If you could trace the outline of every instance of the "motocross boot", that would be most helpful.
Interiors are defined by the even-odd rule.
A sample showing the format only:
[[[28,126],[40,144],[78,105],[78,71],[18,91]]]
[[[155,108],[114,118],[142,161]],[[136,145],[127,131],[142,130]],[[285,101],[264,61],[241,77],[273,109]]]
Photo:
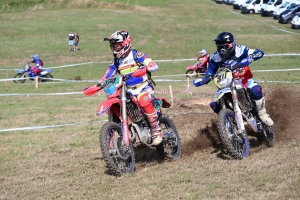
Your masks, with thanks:
[[[158,117],[156,112],[151,113],[153,114],[147,114],[146,112],[146,115],[150,124],[151,128],[152,135],[153,141],[153,145],[159,145],[162,141],[162,132],[161,127],[160,127],[157,119]]]
[[[258,112],[258,114],[261,120],[268,126],[273,126],[274,124],[273,120],[270,117],[266,110],[265,105],[265,101],[264,97],[259,100],[254,100],[256,104]]]

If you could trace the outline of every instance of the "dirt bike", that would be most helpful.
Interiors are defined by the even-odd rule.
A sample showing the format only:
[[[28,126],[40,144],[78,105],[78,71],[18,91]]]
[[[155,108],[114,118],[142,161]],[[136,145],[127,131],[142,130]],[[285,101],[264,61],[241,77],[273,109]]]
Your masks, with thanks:
[[[204,75],[207,69],[207,65],[197,69],[198,70],[194,71],[195,69],[199,64],[198,61],[195,65],[187,66],[186,69],[186,77],[197,78],[199,74],[200,74]]]
[[[32,79],[32,82],[35,78],[35,75],[31,69],[30,63],[27,61],[26,60],[26,65],[24,69],[21,69],[17,70],[16,75],[13,77],[15,78],[14,81],[16,83],[23,83],[26,81],[27,77],[28,76],[31,81]],[[42,69],[42,70],[38,75],[39,81],[45,82],[50,81],[52,81],[53,76],[51,73],[55,70],[51,69]]]
[[[267,139],[269,147],[274,146],[275,144],[275,132],[273,126],[269,127],[263,122],[259,118],[255,102],[250,97],[246,89],[241,81],[242,74],[238,73],[234,70],[232,71],[227,68],[220,68],[213,77],[205,77],[208,78],[213,79],[215,85],[218,89],[214,96],[213,101],[218,103],[220,110],[218,113],[218,133],[222,143],[230,155],[236,159],[241,159],[249,155],[250,151],[249,139],[244,124],[249,124],[253,131],[257,133],[264,138]]]
[[[167,115],[163,114],[161,108],[169,108],[170,105],[165,98],[155,98],[152,102],[158,115],[159,124],[163,132],[163,139],[162,143],[156,146],[153,146],[152,141],[152,136],[149,123],[135,96],[128,93],[123,76],[118,75],[106,80],[102,84],[84,89],[84,94],[88,96],[92,95],[103,89],[105,90],[108,99],[106,101],[102,102],[98,109],[97,114],[99,116],[105,113],[108,113],[108,121],[101,128],[99,137],[101,150],[108,169],[114,176],[120,176],[124,174],[133,173],[135,169],[135,158],[134,149],[138,149],[138,147],[145,147],[150,148],[154,147],[163,158],[175,160],[181,158],[181,144],[179,135],[173,122]]]

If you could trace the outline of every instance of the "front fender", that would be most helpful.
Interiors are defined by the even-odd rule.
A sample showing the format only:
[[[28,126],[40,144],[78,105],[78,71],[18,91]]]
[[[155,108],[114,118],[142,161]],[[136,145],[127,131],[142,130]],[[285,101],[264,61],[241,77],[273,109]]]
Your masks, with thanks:
[[[228,93],[232,93],[231,92],[230,88],[226,88],[219,90],[214,94],[213,101],[216,102],[217,101],[224,96],[224,94]]]
[[[117,98],[111,98],[113,99],[109,99],[103,102],[102,102],[97,111],[96,115],[99,116],[105,113],[108,113],[109,108],[114,104],[116,104],[117,103],[118,105],[120,100]]]

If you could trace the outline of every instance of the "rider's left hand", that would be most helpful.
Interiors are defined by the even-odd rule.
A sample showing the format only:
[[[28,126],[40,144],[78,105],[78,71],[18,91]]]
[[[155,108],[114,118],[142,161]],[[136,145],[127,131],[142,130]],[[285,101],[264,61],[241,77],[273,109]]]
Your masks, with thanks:
[[[208,84],[211,80],[211,78],[209,77],[205,77],[203,78],[197,79],[193,81],[194,86],[198,87],[204,85],[204,84]]]

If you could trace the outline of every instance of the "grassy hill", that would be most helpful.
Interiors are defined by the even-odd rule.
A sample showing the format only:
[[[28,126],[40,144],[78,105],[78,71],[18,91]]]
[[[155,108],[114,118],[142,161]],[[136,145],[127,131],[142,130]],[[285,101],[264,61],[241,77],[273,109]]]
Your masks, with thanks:
[[[155,151],[142,150],[138,152],[136,170],[135,174],[117,178],[108,174],[100,151],[98,138],[101,122],[106,116],[96,118],[95,114],[97,107],[105,98],[104,93],[87,98],[81,94],[62,94],[69,92],[80,92],[84,88],[94,84],[103,75],[112,56],[108,43],[103,42],[103,38],[120,29],[128,30],[132,37],[134,48],[142,50],[155,60],[196,58],[199,49],[206,48],[211,55],[216,49],[213,40],[219,32],[230,31],[235,35],[237,43],[261,49],[267,54],[292,52],[299,53],[299,31],[290,29],[290,25],[283,25],[270,18],[263,18],[258,15],[242,15],[230,6],[217,4],[208,0],[176,0],[112,1],[0,1],[2,8],[0,15],[0,79],[11,78],[15,75],[14,69],[23,68],[33,52],[39,54],[47,67],[52,67],[93,61],[93,63],[71,67],[55,68],[54,77],[65,81],[39,85],[38,89],[28,80],[23,84],[16,84],[11,81],[0,82],[2,94],[20,94],[15,96],[0,96],[0,130],[7,129],[58,125],[56,128],[0,132],[0,199],[245,199],[298,199],[300,195],[299,162],[300,138],[298,132],[299,114],[299,84],[262,82],[267,99],[267,107],[275,122],[278,144],[273,148],[268,148],[251,136],[251,156],[242,160],[234,160],[226,155],[217,137],[215,123],[216,117],[205,103],[210,101],[216,89],[210,84],[201,88],[189,87],[193,95],[186,93],[188,85],[185,76],[166,76],[171,75],[183,74],[187,65],[193,65],[196,61],[159,62],[159,71],[152,75],[157,79],[179,79],[185,82],[157,82],[156,91],[163,92],[168,91],[171,84],[174,91],[174,105],[164,112],[171,116],[177,127],[182,140],[183,148],[182,158],[175,162],[162,162]],[[266,57],[252,64],[251,68],[255,70],[286,69],[299,68],[300,56],[277,57]],[[299,71],[285,72],[254,72],[255,77],[259,80],[299,82]],[[79,52],[68,51],[68,34],[71,30],[80,34]],[[157,96],[170,98],[169,94],[157,94]],[[81,82],[70,82],[70,80],[81,79]],[[62,93],[55,95],[46,95],[50,93]],[[90,121],[96,123],[87,125]]]

